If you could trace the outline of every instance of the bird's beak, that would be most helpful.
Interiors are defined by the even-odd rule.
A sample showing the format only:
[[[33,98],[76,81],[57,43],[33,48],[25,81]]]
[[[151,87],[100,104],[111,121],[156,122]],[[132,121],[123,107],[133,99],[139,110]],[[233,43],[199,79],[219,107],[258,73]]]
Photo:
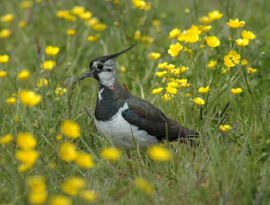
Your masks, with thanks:
[[[92,76],[92,72],[89,71],[83,75],[80,79],[81,80],[85,79],[83,78],[91,77]]]

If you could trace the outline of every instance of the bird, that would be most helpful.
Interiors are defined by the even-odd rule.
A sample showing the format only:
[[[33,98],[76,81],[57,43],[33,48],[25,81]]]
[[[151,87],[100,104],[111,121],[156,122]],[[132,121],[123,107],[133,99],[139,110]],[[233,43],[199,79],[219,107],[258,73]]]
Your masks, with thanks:
[[[182,142],[190,141],[190,138],[199,136],[198,132],[189,129],[182,126],[177,122],[165,116],[163,112],[154,105],[149,102],[137,97],[133,95],[126,89],[119,84],[116,73],[115,59],[120,55],[132,49],[136,44],[134,44],[128,48],[115,54],[102,56],[95,58],[90,62],[89,71],[82,76],[80,80],[91,77],[98,81],[98,91],[94,119],[96,127],[101,136],[110,140],[114,146],[124,149],[128,153],[132,150],[139,148],[141,150],[145,149],[160,142],[169,141],[174,141],[178,140]]]

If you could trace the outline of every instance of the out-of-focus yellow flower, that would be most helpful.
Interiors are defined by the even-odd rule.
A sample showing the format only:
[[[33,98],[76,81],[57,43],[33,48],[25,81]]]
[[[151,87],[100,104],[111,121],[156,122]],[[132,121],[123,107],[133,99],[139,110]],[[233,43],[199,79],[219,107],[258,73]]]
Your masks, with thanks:
[[[179,84],[174,81],[172,81],[167,84],[168,87],[179,88],[180,87]]]
[[[55,94],[59,95],[60,96],[61,96],[68,91],[67,90],[66,88],[62,88],[58,86],[55,90]]]
[[[208,17],[212,20],[216,20],[221,18],[223,16],[222,12],[221,14],[219,10],[215,10],[213,11],[208,13]]]
[[[161,162],[168,161],[172,159],[172,153],[166,148],[159,145],[153,145],[155,146],[151,146],[148,150],[148,154],[151,159],[155,161],[159,161]]]
[[[121,155],[121,151],[117,148],[113,147],[107,147],[103,149],[102,149],[100,153],[102,158],[104,159],[112,162],[117,161],[119,160]]]
[[[173,29],[170,33],[169,37],[168,38],[170,39],[178,37],[180,33],[180,29],[174,28],[176,29]]]
[[[32,204],[44,204],[46,202],[48,195],[49,194],[45,191],[43,192],[30,192],[29,196],[28,197],[29,202]]]
[[[122,66],[121,66],[120,70],[123,72],[127,71],[126,70],[126,67]]]
[[[14,18],[14,15],[12,14],[7,14],[1,17],[1,21],[7,23],[11,22]]]
[[[150,46],[151,44],[154,40],[155,39],[148,36],[142,36],[141,39],[141,41],[147,44],[147,46]]]
[[[0,69],[0,78],[2,78],[6,76],[7,76],[7,72],[5,71],[1,71]]]
[[[165,71],[158,71],[160,72],[156,72],[156,76],[161,77],[163,77],[169,72]]]
[[[86,201],[90,202],[91,203],[95,202],[98,198],[98,194],[93,190],[83,190],[82,192],[81,190],[80,197]]]
[[[209,86],[205,86],[207,87],[200,87],[198,91],[201,93],[207,94],[210,90]]]
[[[31,165],[22,164],[18,167],[18,171],[21,172],[21,173],[30,171],[33,165],[29,166]]]
[[[0,38],[6,38],[10,37],[11,33],[11,31],[7,29],[2,29],[0,32]]]
[[[154,186],[145,180],[144,178],[140,177],[136,177],[135,182],[134,182],[136,187],[143,192],[149,195],[153,194],[153,193],[155,190]]]
[[[68,29],[67,31],[67,35],[72,36],[74,36],[76,34],[76,30],[72,29]]]
[[[158,68],[162,69],[166,69],[166,68],[168,64],[167,62],[163,62],[165,63],[160,63],[158,64]]]
[[[242,47],[244,47],[248,45],[249,44],[249,40],[245,38],[241,39],[239,39],[235,40],[237,44],[238,45]]]
[[[219,128],[221,130],[224,132],[228,132],[227,131],[231,130],[231,126],[229,125],[220,125]]]
[[[243,59],[241,62],[242,65],[245,66],[249,63],[248,62],[246,59]]]
[[[37,3],[40,3],[44,0],[36,0]]]
[[[77,154],[78,154],[76,159],[75,162],[79,167],[84,168],[90,168],[94,167],[94,164],[93,159],[91,155],[86,153],[82,153],[78,152]]]
[[[61,135],[57,135],[56,138],[58,141],[63,139],[63,136]]]
[[[54,66],[55,68],[56,62],[55,61],[49,60],[45,60],[44,62],[44,66],[43,63],[41,64],[40,65],[41,68],[44,68],[44,70],[52,70],[53,68]]]
[[[151,93],[153,94],[157,94],[161,92],[163,89],[164,88],[156,88],[158,89],[153,89]]]
[[[224,74],[230,70],[230,68],[224,67],[222,69],[222,74]]]
[[[19,23],[19,27],[21,27],[22,28],[26,26],[26,22],[24,21],[20,21]]]
[[[93,25],[93,27],[92,28],[97,31],[104,31],[102,30],[106,29],[106,25],[101,23],[100,23]]]
[[[195,53],[190,49],[186,47],[184,47],[184,52],[185,52],[192,55]]]
[[[0,64],[4,64],[8,62],[9,60],[9,56],[7,55],[0,55]]]
[[[166,94],[164,94],[161,98],[163,99],[161,100],[168,101],[172,99],[172,97],[170,95]]]
[[[56,14],[57,16],[57,17],[61,18],[65,18],[65,16],[70,15],[68,10],[58,10]]]
[[[114,26],[119,26],[119,22],[118,21],[114,21]]]
[[[24,0],[26,1],[22,1],[20,5],[22,9],[26,9],[32,6],[33,5],[33,1],[31,0]]]
[[[188,79],[176,79],[175,82],[179,84],[180,87],[185,88],[191,85],[188,83]]]
[[[7,135],[0,137],[0,143],[4,145],[6,145],[11,144],[9,143],[13,140],[13,136],[11,134],[7,134]]]
[[[37,85],[36,83],[37,87],[47,86],[48,84],[48,80],[45,78],[40,78],[37,83]]]
[[[45,53],[51,56],[55,56],[59,51],[59,48],[58,47],[48,46],[47,46],[45,50]]]
[[[92,13],[88,11],[86,11],[78,15],[79,17],[80,18],[85,21],[90,19],[92,15]]]
[[[199,31],[200,29],[201,33],[205,33],[209,31],[212,27],[213,26],[208,25],[210,26],[204,26],[200,25],[199,27]]]
[[[92,42],[96,41],[100,38],[100,34],[99,33],[93,36],[88,36],[87,40]]]
[[[197,98],[193,99],[194,102],[199,105],[204,105],[205,103],[205,101],[199,97],[195,97]]]
[[[232,88],[231,91],[233,94],[240,94],[243,90],[240,88]]]
[[[248,67],[247,70],[248,73],[251,74],[256,72],[257,70],[258,69],[254,69],[250,67]]]
[[[80,14],[84,13],[85,9],[85,7],[81,6],[74,6],[71,11],[71,13],[79,16]]]
[[[74,122],[70,120],[65,120],[61,125],[61,131],[65,136],[69,138],[76,139],[81,136],[80,128],[79,124],[76,122]]]
[[[134,39],[137,40],[141,38],[141,32],[138,30],[137,30],[134,35]]]
[[[60,157],[63,161],[70,162],[75,160],[76,159],[78,154],[77,153],[75,145],[71,143],[70,143],[67,142],[62,144],[59,150]]]
[[[171,73],[175,76],[179,75],[180,73],[180,68],[178,66],[178,68],[171,70]]]
[[[229,27],[233,28],[237,28],[242,27],[245,25],[245,21],[239,21],[239,19],[237,18],[235,20],[229,19],[229,22],[225,23],[230,26]]]
[[[160,27],[161,23],[158,19],[156,19],[152,21],[152,25],[157,28]]]
[[[32,134],[26,132],[24,133],[18,133],[17,140],[17,145],[22,149],[32,149],[36,146],[37,142],[36,138],[34,138]]]
[[[243,30],[241,33],[242,37],[249,40],[252,40],[256,38],[256,34],[255,36],[251,31]]]
[[[14,105],[16,103],[17,99],[15,97],[11,97],[11,98],[6,99],[6,103],[10,105]]]
[[[187,92],[186,97],[190,97],[191,95],[192,94],[188,93]]]
[[[212,60],[208,62],[207,66],[212,69],[215,69],[215,67],[217,63],[217,61]]]
[[[183,73],[187,71],[189,68],[185,66],[184,66],[182,67],[181,67],[180,71]]]
[[[89,26],[93,27],[95,25],[101,22],[100,21],[98,18],[94,17],[92,18],[88,21],[87,21],[86,25]]]
[[[22,70],[19,74],[18,72],[17,78],[24,81],[25,80],[27,80],[30,76],[30,72],[29,71],[24,69],[25,70]]]
[[[235,50],[231,50],[233,51],[230,51],[228,55],[224,56],[224,63],[226,67],[234,67],[235,65],[240,63],[240,58],[241,58],[240,54],[238,54]]]
[[[202,33],[198,26],[194,25],[193,24],[191,28],[187,30],[182,32],[177,39],[180,41],[182,41],[190,43],[194,43],[198,41],[200,39],[199,36]]]
[[[73,196],[77,195],[85,186],[86,185],[85,181],[81,178],[77,177],[69,177],[65,182],[61,184],[61,189],[67,194]]]
[[[72,200],[69,198],[63,195],[54,195],[56,196],[51,196],[49,200],[49,205],[72,205]]]
[[[41,96],[32,91],[26,90],[21,90],[19,95],[20,101],[21,101],[23,105],[24,104],[28,106],[34,106],[38,104],[39,102],[40,104],[41,98],[42,100]]]
[[[32,176],[27,178],[26,183],[33,192],[38,192],[40,193],[46,191],[46,187],[45,178],[44,176]]]
[[[151,8],[151,4],[148,3],[148,4],[143,0],[132,0],[132,2],[135,8],[141,9],[142,10],[146,10],[146,11],[150,9]]]
[[[176,57],[178,54],[183,48],[183,46],[179,43],[175,43],[177,44],[171,44],[169,49],[168,52],[171,56]]]
[[[15,158],[23,163],[26,167],[27,168],[31,168],[35,163],[39,156],[39,153],[36,151],[31,149],[27,149],[25,150],[16,150],[15,157]]]
[[[206,37],[205,38],[206,42],[208,46],[212,48],[215,47],[219,46],[220,44],[220,43],[219,39],[215,36],[208,36]]]
[[[185,13],[188,13],[186,14],[190,13],[190,9],[189,8],[185,8]]]
[[[77,18],[75,18],[77,17],[71,14],[68,14],[63,17],[65,20],[66,20],[71,22],[76,21]]]
[[[160,58],[161,55],[162,54],[153,52],[149,54],[149,56],[152,60],[156,60]]]
[[[176,88],[170,87],[169,86],[167,87],[166,88],[167,93],[172,94],[176,94],[177,93],[177,89]]]
[[[207,16],[202,16],[204,17],[199,18],[199,21],[204,24],[210,24],[213,20]]]

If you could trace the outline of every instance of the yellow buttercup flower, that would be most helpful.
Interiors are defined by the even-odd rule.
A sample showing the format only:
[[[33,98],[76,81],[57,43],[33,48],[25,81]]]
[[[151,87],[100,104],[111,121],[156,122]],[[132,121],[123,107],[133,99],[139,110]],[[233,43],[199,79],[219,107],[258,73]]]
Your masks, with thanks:
[[[102,149],[100,155],[101,153],[101,157],[106,160],[114,162],[114,161],[118,161],[119,160],[121,155],[121,151],[117,148],[113,147],[109,147]]]
[[[85,7],[81,6],[74,6],[71,11],[72,14],[79,15],[83,13],[84,13],[85,9]]]
[[[241,62],[242,65],[245,66],[249,63],[248,62],[246,59],[243,59]]]
[[[153,94],[157,94],[161,92],[163,89],[164,88],[156,88],[158,89],[153,89],[151,93]]]
[[[58,10],[56,14],[58,16],[56,17],[63,18],[68,15],[70,15],[68,10]]]
[[[24,21],[20,21],[19,23],[19,27],[21,27],[22,28],[26,26],[26,22]]]
[[[166,94],[164,94],[161,98],[162,100],[167,101],[172,99],[172,97],[170,95]]]
[[[166,148],[159,145],[155,145],[151,146],[148,150],[148,154],[149,156],[152,160],[161,162],[168,161],[172,159],[172,153]]]
[[[81,178],[77,177],[69,177],[65,182],[61,184],[61,189],[67,194],[73,196],[77,195],[85,186],[86,185],[85,181]]]
[[[141,32],[138,30],[137,30],[134,35],[134,39],[137,40],[139,40],[141,37]]]
[[[63,18],[66,20],[71,22],[76,21],[77,17],[76,19],[76,16],[69,14],[65,15]]]
[[[101,23],[100,23],[93,25],[93,27],[92,28],[97,31],[104,31],[102,30],[106,29],[106,25]]]
[[[76,139],[81,136],[80,128],[79,124],[70,120],[67,120],[63,121],[63,122],[61,126],[61,131],[65,136],[69,138]]]
[[[209,13],[208,12],[208,17],[212,20],[216,20],[221,18],[223,15],[222,13],[219,12],[221,11],[215,10],[213,11]]]
[[[257,70],[258,69],[254,69],[250,67],[248,67],[247,70],[248,73],[251,74],[256,72]]]
[[[93,42],[99,39],[100,38],[100,34],[99,33],[93,36],[88,36],[87,40]]]
[[[72,205],[72,200],[69,198],[63,195],[54,195],[56,196],[51,196],[48,203],[50,205]]]
[[[184,47],[184,52],[185,52],[192,55],[195,53],[190,49],[186,47]]]
[[[174,81],[172,81],[167,84],[168,87],[179,88],[180,87],[179,84]]]
[[[26,1],[22,1],[20,6],[21,6],[22,9],[26,9],[32,6],[33,5],[33,1],[29,0],[24,0]]]
[[[82,153],[78,152],[77,154],[78,154],[76,159],[75,162],[79,167],[84,168],[90,168],[94,167],[94,164],[93,159],[91,155],[86,153]]]
[[[80,197],[86,201],[91,203],[95,202],[98,198],[98,194],[93,190],[83,190],[82,192],[81,190]]]
[[[24,81],[25,80],[27,80],[30,76],[30,72],[27,70],[22,70],[19,74],[18,72],[17,78]]]
[[[7,134],[7,135],[0,137],[0,144],[6,145],[10,144],[13,139],[13,136],[11,134]]]
[[[147,44],[147,46],[150,46],[151,44],[154,40],[153,38],[146,36],[142,36],[141,39],[141,41]]]
[[[206,102],[202,99],[198,97],[194,98],[196,99],[193,99],[194,102],[199,105],[204,105],[205,103]]]
[[[227,131],[231,130],[231,126],[229,125],[220,125],[219,128],[221,130],[224,132],[228,132]]]
[[[21,103],[29,106],[34,106],[38,104],[39,102],[40,104],[41,98],[42,100],[41,96],[32,91],[26,90],[21,90],[19,96]]]
[[[166,68],[168,64],[167,62],[163,62],[165,63],[160,63],[158,64],[158,68],[162,69],[166,69]]]
[[[69,162],[74,161],[77,157],[78,154],[77,153],[75,145],[71,143],[65,142],[67,143],[63,143],[60,148],[59,151],[60,158],[64,161]]]
[[[0,55],[0,64],[4,64],[8,62],[9,60],[9,56],[7,55]]]
[[[182,67],[181,67],[180,71],[183,73],[187,71],[189,68],[185,66],[184,66]]]
[[[22,149],[32,149],[36,146],[37,142],[36,138],[34,138],[32,134],[26,132],[24,133],[18,133],[17,140],[17,145]]]
[[[206,37],[205,38],[206,42],[209,47],[214,48],[212,47],[217,47],[221,44],[220,43],[219,39],[215,36],[208,36]]]
[[[176,57],[178,54],[183,48],[183,46],[179,43],[175,43],[177,44],[171,44],[169,49],[168,52],[171,56]]]
[[[85,12],[78,15],[79,17],[80,18],[85,21],[90,19],[92,15],[92,13],[88,11],[85,11]]]
[[[44,176],[32,176],[27,178],[26,183],[29,187],[31,191],[36,192],[40,192],[38,193],[44,192],[46,191],[46,187],[45,178]]]
[[[185,88],[191,85],[187,82],[189,80],[187,79],[176,79],[175,82],[179,84],[180,87]]]
[[[43,70],[51,70],[55,67],[56,63],[55,61],[49,60],[45,60],[44,63],[40,64],[40,67],[43,68],[45,69]]]
[[[120,70],[123,72],[127,71],[126,70],[126,67],[122,66],[121,66]]]
[[[212,69],[215,69],[217,62],[217,61],[212,60],[208,62],[207,66]]]
[[[204,17],[199,18],[199,21],[204,24],[209,24],[214,20],[212,19],[207,16],[202,16]]]
[[[156,72],[156,76],[161,77],[163,77],[169,72],[165,71],[158,71],[160,72]]]
[[[240,54],[238,54],[235,50],[231,50],[233,51],[230,51],[228,55],[224,56],[224,62],[225,66],[229,68],[230,67],[234,67],[235,65],[240,63],[240,56],[241,58]]]
[[[177,93],[177,89],[176,88],[170,87],[169,86],[167,87],[166,88],[167,93],[172,94],[176,94]]]
[[[154,19],[152,22],[152,25],[156,27],[156,28],[160,27],[161,23],[158,19]]]
[[[10,37],[11,33],[11,31],[7,29],[2,29],[0,32],[0,38],[6,38]]]
[[[72,29],[68,29],[67,31],[67,35],[72,36],[74,36],[76,34],[76,30]]]
[[[242,47],[244,47],[248,45],[249,44],[249,40],[245,38],[241,39],[239,39],[235,40],[237,44],[238,45]]]
[[[14,15],[12,14],[7,14],[1,17],[1,21],[7,23],[11,22],[14,18]]]
[[[28,169],[32,167],[35,163],[39,156],[39,153],[36,151],[31,149],[28,149],[24,150],[16,150],[15,157],[18,160],[22,162],[25,166],[24,168]]]
[[[212,27],[213,26],[208,25],[210,26],[204,26],[200,25],[199,27],[199,31],[200,29],[201,33],[205,33],[209,31]]]
[[[6,103],[10,105],[14,105],[16,103],[17,99],[15,97],[11,97],[11,98],[6,99]]]
[[[119,24],[118,20],[117,22],[116,20],[114,23],[114,26],[118,26]]]
[[[48,46],[47,46],[45,50],[45,53],[51,56],[55,56],[59,51],[59,48],[58,47]]]
[[[48,195],[49,194],[45,191],[43,192],[30,192],[29,196],[28,197],[29,202],[32,204],[44,204],[46,202]]]
[[[1,71],[0,69],[0,78],[2,78],[6,76],[7,76],[7,72],[5,71]]]
[[[207,94],[210,90],[209,86],[205,86],[207,87],[200,87],[198,91],[199,91],[200,93]]]
[[[155,53],[153,52],[149,54],[149,56],[152,60],[156,60],[160,58],[161,54],[159,53]]]
[[[153,194],[153,193],[155,190],[154,186],[145,180],[144,178],[140,177],[136,177],[135,181],[134,182],[135,186],[140,190],[145,193],[149,195]]]
[[[256,37],[251,31],[243,30],[241,33],[242,37],[246,39],[251,40],[255,39]]]
[[[237,17],[235,20],[229,19],[229,22],[227,22],[227,25],[230,25],[228,26],[232,28],[236,28],[243,27],[245,25],[245,21],[239,21],[239,20]]]
[[[232,88],[231,91],[233,94],[240,94],[243,90],[240,88]]]
[[[36,83],[37,87],[47,86],[48,84],[48,80],[45,78],[40,78],[37,83],[37,85]]]
[[[55,90],[55,94],[59,95],[60,96],[61,96],[68,91],[67,90],[66,88],[62,88],[58,86]]]
[[[95,25],[99,23],[100,23],[99,19],[95,17],[92,18],[88,21],[87,21],[86,25],[89,26],[93,27]]]
[[[170,39],[178,37],[180,33],[180,29],[174,28],[176,29],[173,29],[170,33],[169,37],[168,38]]]

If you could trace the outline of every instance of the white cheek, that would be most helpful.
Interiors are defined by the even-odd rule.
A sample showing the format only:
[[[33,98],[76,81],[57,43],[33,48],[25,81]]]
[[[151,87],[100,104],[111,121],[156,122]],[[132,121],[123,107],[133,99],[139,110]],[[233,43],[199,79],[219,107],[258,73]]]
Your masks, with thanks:
[[[100,83],[103,85],[110,87],[112,87],[115,81],[115,75],[111,72],[102,72],[97,75],[99,75]]]

